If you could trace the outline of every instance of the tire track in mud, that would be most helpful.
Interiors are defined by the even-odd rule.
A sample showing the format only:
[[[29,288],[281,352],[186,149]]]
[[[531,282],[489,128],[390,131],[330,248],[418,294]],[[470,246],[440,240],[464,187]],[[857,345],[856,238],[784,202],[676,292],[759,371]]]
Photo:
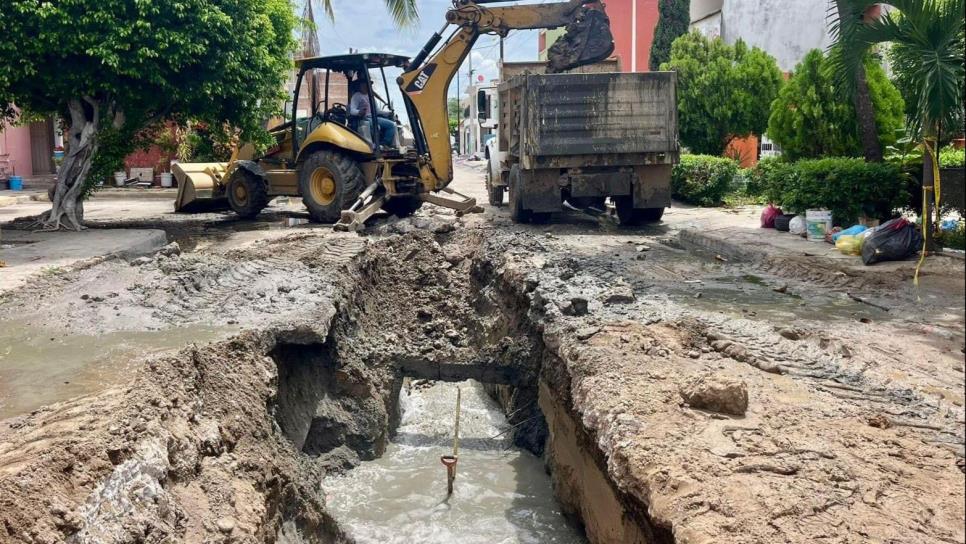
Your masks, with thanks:
[[[169,259],[160,259],[155,263],[162,276],[158,282],[133,289],[142,305],[154,309],[155,316],[165,321],[192,322],[207,319],[213,314],[225,314],[235,321],[239,314],[274,315],[296,311],[301,307],[310,306],[331,295],[332,283],[319,281],[323,274],[337,273],[363,251],[366,241],[356,235],[326,234],[319,235],[295,235],[218,255],[191,255]]]

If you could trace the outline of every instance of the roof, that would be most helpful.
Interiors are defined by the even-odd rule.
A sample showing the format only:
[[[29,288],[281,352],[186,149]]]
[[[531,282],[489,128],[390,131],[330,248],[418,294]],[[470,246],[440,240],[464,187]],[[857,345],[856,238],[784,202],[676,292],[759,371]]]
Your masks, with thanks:
[[[297,66],[303,70],[317,68],[341,71],[358,69],[360,64],[366,64],[369,68],[390,67],[405,67],[409,61],[408,57],[393,54],[373,53],[358,53],[333,56],[296,59]]]

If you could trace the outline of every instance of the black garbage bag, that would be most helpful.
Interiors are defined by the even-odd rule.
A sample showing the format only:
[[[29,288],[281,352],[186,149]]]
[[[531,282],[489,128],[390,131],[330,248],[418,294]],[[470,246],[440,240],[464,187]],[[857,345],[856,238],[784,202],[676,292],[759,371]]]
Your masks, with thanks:
[[[870,265],[882,261],[904,260],[914,254],[921,249],[923,241],[921,234],[915,225],[903,218],[897,218],[884,223],[866,238],[862,246],[862,260],[865,265]]]

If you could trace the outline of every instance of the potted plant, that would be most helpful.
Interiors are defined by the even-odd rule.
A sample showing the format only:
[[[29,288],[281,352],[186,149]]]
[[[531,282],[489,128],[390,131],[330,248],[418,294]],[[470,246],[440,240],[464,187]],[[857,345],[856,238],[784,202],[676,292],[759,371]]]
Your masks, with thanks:
[[[173,176],[170,170],[171,158],[175,156],[179,147],[177,139],[173,130],[169,127],[165,127],[160,130],[154,143],[161,153],[160,157],[157,164],[157,169],[160,173],[160,181],[162,187],[173,187]]]

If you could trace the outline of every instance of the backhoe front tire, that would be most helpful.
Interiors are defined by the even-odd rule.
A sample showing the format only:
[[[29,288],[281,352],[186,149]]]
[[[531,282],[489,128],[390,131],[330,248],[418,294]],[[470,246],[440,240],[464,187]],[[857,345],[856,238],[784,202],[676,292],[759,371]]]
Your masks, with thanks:
[[[244,219],[254,219],[268,204],[269,200],[266,182],[258,176],[246,170],[239,168],[232,173],[226,190],[229,206],[238,216]]]
[[[325,223],[334,223],[340,219],[341,211],[351,206],[365,187],[365,178],[357,162],[345,154],[330,150],[321,150],[313,153],[301,164],[299,171],[299,189],[306,207],[313,221]]]

